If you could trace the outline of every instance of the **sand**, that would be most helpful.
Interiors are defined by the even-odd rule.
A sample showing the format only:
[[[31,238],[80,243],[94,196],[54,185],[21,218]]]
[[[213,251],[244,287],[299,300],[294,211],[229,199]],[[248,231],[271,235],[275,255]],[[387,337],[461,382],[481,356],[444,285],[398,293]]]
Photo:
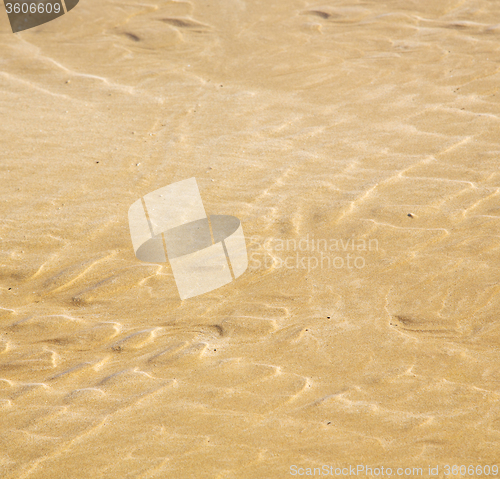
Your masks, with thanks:
[[[117,0],[82,0],[75,9],[54,21],[13,35],[4,8],[0,8],[1,213],[0,236],[0,475],[3,479],[82,478],[281,478],[315,467],[361,465],[386,468],[421,467],[425,478],[431,465],[444,478],[446,465],[500,465],[500,331],[499,312],[500,190],[499,95],[500,3],[488,1],[252,1],[234,0],[121,2]],[[181,302],[169,264],[142,263],[134,256],[126,213],[133,202],[157,188],[195,176],[208,214],[228,214],[240,218],[249,251],[249,269],[232,284]]]

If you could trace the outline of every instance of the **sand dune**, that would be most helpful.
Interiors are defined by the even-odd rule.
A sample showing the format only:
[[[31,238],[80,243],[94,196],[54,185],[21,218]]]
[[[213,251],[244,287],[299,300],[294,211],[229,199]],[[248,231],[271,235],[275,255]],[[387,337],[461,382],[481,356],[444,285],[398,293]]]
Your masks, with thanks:
[[[288,478],[291,464],[301,467],[364,465],[396,467],[438,467],[443,478],[446,465],[500,465],[500,336],[498,283],[500,240],[499,100],[500,3],[448,0],[439,2],[181,1],[135,3],[83,0],[70,13],[38,27],[13,35],[5,12],[0,12],[1,207],[0,239],[0,477],[5,478]],[[249,270],[226,287],[180,302],[170,265],[138,262],[132,249],[127,218],[128,206],[152,190],[195,176],[208,214],[229,214],[241,219],[249,253]]]

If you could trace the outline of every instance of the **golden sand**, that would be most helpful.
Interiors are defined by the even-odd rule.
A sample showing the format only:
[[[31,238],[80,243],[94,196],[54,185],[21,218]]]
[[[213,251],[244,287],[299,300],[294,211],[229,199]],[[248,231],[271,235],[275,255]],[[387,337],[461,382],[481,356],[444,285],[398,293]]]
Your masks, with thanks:
[[[13,35],[4,8],[0,8],[1,209],[0,238],[0,475],[1,479],[154,478],[272,479],[292,476],[292,465],[304,468],[358,465],[396,467],[422,467],[425,478],[431,465],[444,477],[446,465],[500,465],[500,325],[499,318],[500,186],[499,99],[500,3],[492,1],[253,1],[233,0],[124,2],[116,0],[82,0],[74,10],[50,23]],[[169,264],[140,263],[132,250],[127,215],[129,205],[152,190],[191,177],[196,177],[208,213],[235,215],[241,220],[249,251],[250,267],[237,281],[206,294],[181,302]]]

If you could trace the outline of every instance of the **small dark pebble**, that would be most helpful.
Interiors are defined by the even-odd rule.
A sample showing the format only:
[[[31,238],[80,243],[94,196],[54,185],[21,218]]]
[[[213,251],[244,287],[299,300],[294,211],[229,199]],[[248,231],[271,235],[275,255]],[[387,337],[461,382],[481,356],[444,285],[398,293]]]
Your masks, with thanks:
[[[407,216],[411,218],[413,218],[413,215],[410,213],[408,213]]]

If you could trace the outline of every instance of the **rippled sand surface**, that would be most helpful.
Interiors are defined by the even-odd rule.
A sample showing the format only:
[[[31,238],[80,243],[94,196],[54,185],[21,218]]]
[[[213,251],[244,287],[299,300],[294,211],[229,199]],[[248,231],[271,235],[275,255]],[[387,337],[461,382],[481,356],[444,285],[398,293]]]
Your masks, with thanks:
[[[73,11],[52,22],[14,36],[2,6],[0,17],[1,205],[0,241],[0,477],[5,478],[289,478],[291,465],[314,467],[356,464],[422,467],[438,464],[441,478],[446,464],[500,464],[500,323],[499,319],[500,185],[499,99],[500,3],[489,1],[254,1],[232,0],[131,2],[84,0]],[[181,303],[169,264],[140,263],[133,254],[126,211],[133,202],[154,189],[195,176],[208,213],[233,215],[241,219],[251,257],[248,271],[232,284]],[[326,255],[345,262],[312,267],[322,252],[299,249],[314,238],[338,247]],[[345,265],[353,244],[357,266]],[[357,248],[371,240],[372,249]]]

